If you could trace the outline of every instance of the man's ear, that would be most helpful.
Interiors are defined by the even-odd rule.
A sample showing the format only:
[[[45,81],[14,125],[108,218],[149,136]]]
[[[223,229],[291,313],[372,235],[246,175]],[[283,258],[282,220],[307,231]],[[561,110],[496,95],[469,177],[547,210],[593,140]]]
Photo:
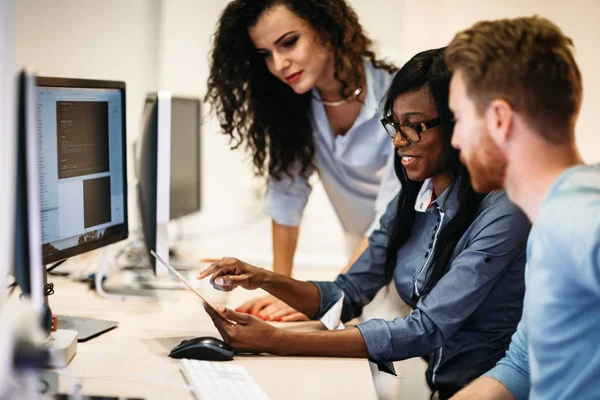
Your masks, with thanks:
[[[510,104],[504,100],[497,99],[492,101],[485,113],[485,119],[487,128],[492,138],[498,146],[502,146],[509,140],[512,128],[514,112]]]

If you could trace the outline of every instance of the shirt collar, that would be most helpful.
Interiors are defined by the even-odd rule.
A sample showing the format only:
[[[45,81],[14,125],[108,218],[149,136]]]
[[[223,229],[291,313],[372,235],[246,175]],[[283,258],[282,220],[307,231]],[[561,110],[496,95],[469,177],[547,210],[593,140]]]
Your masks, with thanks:
[[[432,202],[431,201],[433,193],[433,186],[431,178],[425,180],[417,196],[415,204],[415,210],[418,212],[427,212],[429,206],[436,206],[443,213],[451,219],[455,216],[459,208],[458,197],[458,191],[457,187],[460,181],[460,178],[454,182],[440,195]]]
[[[429,178],[424,181],[418,194],[416,199],[415,206],[415,210],[418,212],[425,212],[430,205],[433,194],[433,189],[432,180]]]

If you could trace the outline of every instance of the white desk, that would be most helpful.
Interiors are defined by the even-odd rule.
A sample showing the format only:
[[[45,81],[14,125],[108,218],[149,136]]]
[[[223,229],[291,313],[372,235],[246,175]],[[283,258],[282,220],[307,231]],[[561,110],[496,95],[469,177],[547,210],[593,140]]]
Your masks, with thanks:
[[[208,335],[220,337],[196,296],[192,292],[179,290],[166,293],[169,298],[151,302],[107,300],[100,297],[86,285],[63,278],[49,277],[49,282],[54,282],[56,293],[49,298],[53,313],[58,314],[115,320],[120,322],[119,327],[87,342],[79,343],[77,353],[67,369],[60,371],[69,375],[90,376],[140,376],[157,382],[105,378],[84,380],[82,393],[139,397],[150,399],[192,399],[194,395],[182,388],[163,385],[161,381],[185,384],[185,380],[180,372],[179,360],[168,358],[169,351],[182,340],[187,338]],[[261,355],[257,356],[236,356],[233,362],[245,366],[258,383],[272,399],[331,399],[340,398],[375,399],[376,395],[368,362],[364,359],[347,359],[304,357],[284,357]],[[241,300],[258,294],[239,289],[230,294],[226,304],[237,306]],[[320,329],[320,323],[311,321],[291,324],[278,324],[295,329]],[[68,392],[76,380],[67,378],[60,378],[60,392]],[[307,271],[315,279],[315,271]]]

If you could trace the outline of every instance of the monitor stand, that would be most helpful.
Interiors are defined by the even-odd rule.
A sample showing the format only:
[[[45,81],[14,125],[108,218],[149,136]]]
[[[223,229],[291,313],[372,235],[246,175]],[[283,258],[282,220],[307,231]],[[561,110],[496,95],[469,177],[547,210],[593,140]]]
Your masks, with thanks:
[[[94,286],[98,295],[106,299],[120,300],[123,301],[129,300],[148,301],[158,301],[159,297],[156,291],[143,288],[132,287],[126,283],[124,286],[112,287],[108,287],[105,291],[104,283],[107,267],[108,269],[108,251],[105,249],[100,265],[94,276]],[[141,271],[147,271],[150,269],[145,269]]]
[[[46,329],[50,329],[52,322],[51,316],[54,315],[57,319],[57,331],[51,333],[51,336],[62,331],[66,332],[59,335],[60,341],[54,340],[56,346],[60,346],[60,349],[69,349],[72,345],[68,344],[74,333],[76,342],[84,342],[112,329],[118,327],[119,322],[80,317],[74,317],[52,314],[48,302],[48,297],[45,295],[45,304],[48,314],[48,319],[43,322],[48,325]],[[44,265],[44,287],[46,286],[48,276]],[[70,357],[74,356],[77,347],[76,344]],[[59,354],[64,350],[58,350]],[[50,339],[50,344],[54,341]],[[63,359],[66,357],[58,357]]]
[[[77,342],[84,342],[98,336],[103,333],[113,329],[117,327],[119,323],[116,321],[103,320],[90,318],[65,316],[63,315],[56,315],[58,322],[58,326],[59,330],[71,330],[77,332]]]

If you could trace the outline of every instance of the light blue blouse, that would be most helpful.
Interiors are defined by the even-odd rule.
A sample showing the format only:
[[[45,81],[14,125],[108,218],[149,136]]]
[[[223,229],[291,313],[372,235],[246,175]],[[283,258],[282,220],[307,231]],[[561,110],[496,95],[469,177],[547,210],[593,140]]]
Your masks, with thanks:
[[[392,141],[383,128],[380,122],[381,116],[379,104],[393,78],[387,71],[375,68],[369,61],[365,60],[367,91],[365,102],[355,122],[345,135],[336,137],[333,132],[317,90],[313,88],[312,115],[313,132],[315,147],[315,165],[321,181],[344,230],[349,233],[357,235],[367,235],[378,226],[379,220],[385,211],[387,205],[399,191],[400,184],[394,172],[393,159],[394,149]],[[308,178],[300,176],[299,167],[295,170],[293,181],[286,175],[279,182],[269,176],[265,205],[265,212],[281,225],[298,226],[311,191]],[[307,175],[312,175],[315,169],[311,169]]]
[[[527,249],[526,290],[523,315],[506,356],[486,375],[499,381],[506,386],[517,400],[534,399],[554,400],[569,399],[600,399],[599,379],[600,375],[600,165],[571,167],[560,175],[544,199],[530,234]]]

